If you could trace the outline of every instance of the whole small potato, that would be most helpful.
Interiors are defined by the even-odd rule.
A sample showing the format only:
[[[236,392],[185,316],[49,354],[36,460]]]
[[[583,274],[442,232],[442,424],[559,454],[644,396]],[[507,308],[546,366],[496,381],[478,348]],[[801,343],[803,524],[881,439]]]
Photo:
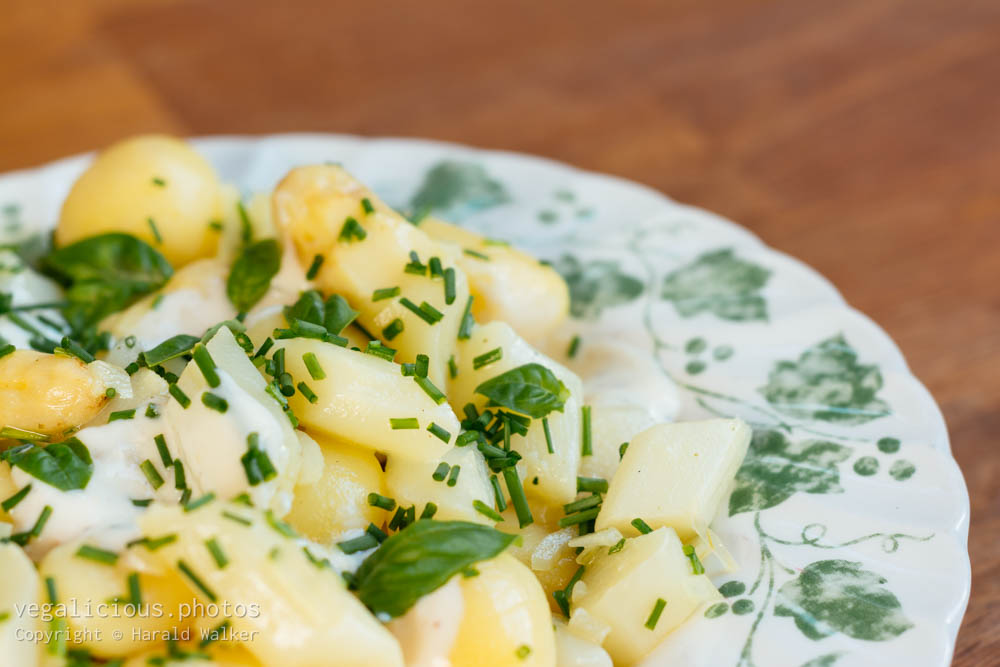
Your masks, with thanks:
[[[64,203],[55,235],[56,244],[60,246],[103,233],[120,232],[131,234],[149,243],[163,254],[176,268],[193,260],[214,253],[219,235],[208,224],[220,216],[220,185],[212,166],[185,142],[168,136],[148,135],[127,139],[104,150],[74,184]]]

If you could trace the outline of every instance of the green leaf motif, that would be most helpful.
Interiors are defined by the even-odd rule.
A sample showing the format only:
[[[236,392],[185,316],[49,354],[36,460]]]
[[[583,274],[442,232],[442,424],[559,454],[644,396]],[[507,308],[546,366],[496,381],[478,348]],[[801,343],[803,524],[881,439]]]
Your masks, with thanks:
[[[832,667],[843,654],[844,653],[828,653],[813,659],[803,664],[801,667]]]
[[[552,266],[561,274],[566,281],[570,292],[570,313],[574,318],[590,320],[597,319],[605,308],[610,308],[628,303],[639,297],[644,290],[644,283],[636,278],[621,272],[618,261],[600,260],[582,263],[573,256],[565,255]]]
[[[729,501],[729,515],[771,508],[783,502],[796,493],[826,494],[843,492],[837,465],[847,460],[852,454],[852,448],[828,441],[812,440],[792,443],[782,432],[774,430],[755,430],[747,455],[736,476],[734,488]]]
[[[839,631],[855,639],[874,641],[885,641],[895,638],[914,626],[903,613],[900,602],[893,593],[883,586],[887,580],[876,573],[863,569],[861,563],[842,560],[823,560],[808,565],[797,578],[784,584],[779,591],[774,615],[791,617],[800,631],[809,639],[820,640]]]
[[[77,438],[71,438],[63,442],[51,444],[44,447],[33,444],[22,445],[3,452],[2,458],[12,466],[18,467],[37,479],[63,491],[85,489],[93,473],[93,463],[88,448]]]
[[[530,363],[509,370],[482,383],[474,391],[487,397],[492,405],[497,405],[534,418],[543,418],[553,411],[562,411],[570,393],[564,384],[546,367],[536,363]]]
[[[732,249],[719,249],[704,253],[688,264],[667,275],[663,282],[661,296],[664,300],[671,301],[679,314],[686,318],[705,312],[711,313],[724,320],[737,321],[768,320],[767,304],[760,292],[770,277],[772,271],[736,257]]]
[[[248,312],[268,291],[271,281],[280,269],[281,257],[281,248],[274,239],[265,239],[246,245],[233,263],[227,282],[227,295],[235,307],[242,312]]]
[[[54,250],[42,260],[42,269],[66,287],[69,304],[64,310],[64,315],[76,331],[97,323],[104,316],[122,309],[140,297],[161,287],[173,275],[172,267],[160,253],[136,237],[121,233],[109,233],[88,238]]]
[[[811,347],[801,354],[797,361],[779,361],[769,375],[768,384],[758,390],[777,410],[794,417],[852,424],[860,424],[891,414],[888,404],[876,396],[884,384],[878,366],[859,364],[857,354],[842,335],[838,334]]]
[[[517,535],[504,533],[483,525],[458,521],[438,521],[421,519],[390,537],[362,563],[355,575],[357,593],[362,602],[377,615],[401,616],[421,597],[432,592],[444,584],[453,576],[477,562],[494,557],[517,539]]]
[[[480,164],[446,160],[437,164],[428,171],[420,188],[410,200],[409,209],[415,214],[432,211],[451,220],[458,220],[472,213],[509,202],[511,198],[502,183],[492,178]]]

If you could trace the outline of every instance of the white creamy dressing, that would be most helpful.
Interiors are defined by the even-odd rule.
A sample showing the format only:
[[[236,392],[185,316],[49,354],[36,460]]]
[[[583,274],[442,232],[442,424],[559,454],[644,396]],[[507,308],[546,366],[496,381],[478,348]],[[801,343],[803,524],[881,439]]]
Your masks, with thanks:
[[[52,507],[52,513],[40,536],[30,541],[26,550],[36,559],[58,544],[82,538],[99,547],[116,551],[124,547],[125,543],[138,537],[137,519],[143,509],[132,504],[132,500],[153,498],[176,502],[180,494],[173,487],[172,472],[164,471],[153,438],[168,426],[163,419],[146,419],[138,409],[135,418],[85,428],[74,435],[88,448],[93,462],[93,475],[84,489],[63,491],[36,478],[16,467],[12,469],[12,480],[19,489],[31,484],[31,491],[11,512],[16,531],[29,531],[46,505]],[[158,492],[154,491],[139,466],[146,458],[153,462],[165,481]]]
[[[285,432],[273,412],[266,409],[227,372],[221,367],[216,368],[221,384],[210,391],[228,402],[228,410],[223,414],[202,404],[200,394],[189,396],[191,403],[187,410],[174,400],[169,401],[163,414],[174,424],[174,438],[167,441],[174,456],[184,461],[187,482],[195,496],[211,491],[221,498],[232,498],[246,491],[257,507],[273,507],[281,516],[291,507],[291,494],[282,493],[275,508],[274,499],[278,491],[275,479],[250,488],[240,459],[248,451],[248,435],[258,433],[260,449],[266,452],[279,474],[287,467],[290,454],[285,444]]]
[[[58,302],[63,299],[63,291],[57,283],[30,268],[13,251],[0,251],[0,292],[10,294],[13,306],[26,306],[38,304]],[[63,334],[36,318],[40,315],[58,322],[62,322],[62,315],[56,309],[41,309],[17,312],[18,317],[49,339],[59,341]],[[20,349],[28,348],[32,334],[12,320],[8,314],[0,317],[0,337]]]
[[[457,638],[464,611],[464,599],[457,575],[443,586],[422,598],[404,615],[390,622],[387,626],[400,643],[407,667],[451,667],[450,652]]]

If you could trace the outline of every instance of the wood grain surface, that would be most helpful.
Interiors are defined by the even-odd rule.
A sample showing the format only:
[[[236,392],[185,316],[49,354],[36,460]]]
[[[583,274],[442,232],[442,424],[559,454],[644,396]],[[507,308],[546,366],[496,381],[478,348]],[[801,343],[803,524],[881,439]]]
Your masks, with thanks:
[[[972,497],[973,594],[953,662],[964,667],[1000,664],[1000,249],[1000,3],[995,0],[715,0],[587,2],[564,0],[378,2],[199,0],[3,0],[0,38],[0,170],[22,167],[102,145],[132,133],[154,130],[190,135],[311,130],[428,137],[539,154],[647,183],[683,201],[707,207],[744,224],[774,246],[813,265],[889,332],[943,408]]]

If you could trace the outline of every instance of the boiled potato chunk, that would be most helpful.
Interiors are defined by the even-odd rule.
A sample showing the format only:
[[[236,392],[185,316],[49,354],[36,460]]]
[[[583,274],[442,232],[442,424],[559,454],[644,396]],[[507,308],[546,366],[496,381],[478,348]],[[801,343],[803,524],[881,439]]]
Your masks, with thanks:
[[[560,620],[555,622],[555,635],[556,643],[557,667],[612,667],[612,661],[607,652],[599,645],[575,635],[567,628],[566,623]]]
[[[16,350],[0,359],[0,425],[61,437],[67,429],[76,428],[88,422],[98,414],[108,399],[105,393],[107,388],[100,374],[93,368],[75,357],[49,354],[30,350]]]
[[[441,458],[417,461],[390,455],[386,463],[385,476],[387,492],[401,506],[415,505],[418,516],[427,502],[433,502],[438,508],[433,518],[439,520],[461,520],[493,525],[493,521],[474,509],[473,504],[477,499],[492,508],[494,499],[486,465],[481,453],[474,446],[452,447]],[[460,470],[454,486],[448,486],[447,481],[437,481],[432,477],[441,461],[452,467],[459,466]]]
[[[617,665],[625,666],[635,664],[651,651],[674,629],[705,603],[717,601],[722,597],[706,576],[693,574],[692,562],[683,553],[683,545],[672,528],[659,528],[651,533],[628,539],[623,549],[615,554],[604,553],[587,566],[579,585],[574,590],[572,603],[573,617],[583,612],[611,629],[602,643]],[[659,598],[667,601],[653,629],[647,628],[647,622]]]
[[[496,558],[474,565],[479,575],[458,580],[463,594],[464,611],[456,638],[450,654],[452,665],[476,665],[482,667],[555,666],[555,641],[549,609],[544,592],[529,569],[510,555],[502,554]]]
[[[402,653],[397,641],[346,588],[337,571],[312,564],[298,543],[276,531],[262,513],[243,506],[214,502],[188,513],[175,506],[154,505],[139,521],[143,534],[154,536],[176,532],[178,540],[153,551],[136,550],[161,568],[177,570],[180,560],[190,569],[221,606],[241,604],[247,613],[230,615],[232,630],[238,633],[258,633],[243,646],[263,664],[302,667],[325,665],[332,667],[403,667]],[[230,562],[220,569],[204,543],[213,537]],[[188,578],[183,579],[190,591],[206,604],[211,598]],[[222,511],[236,514],[251,522],[249,526],[224,517]],[[251,605],[260,613],[250,613]]]
[[[141,607],[137,613],[129,609],[126,602],[111,603],[115,598],[129,599],[128,575],[132,572],[127,558],[121,556],[115,565],[102,564],[76,555],[83,542],[72,541],[50,550],[38,567],[42,579],[50,577],[55,581],[59,602],[67,606],[66,624],[73,635],[84,640],[79,646],[99,657],[112,658],[124,657],[133,652],[160,645],[164,636],[175,629],[183,630],[186,624],[180,617],[180,608],[193,600],[174,573],[162,574],[139,572],[139,586],[142,596]],[[153,611],[158,607],[162,609],[162,615]]]
[[[389,455],[420,461],[435,460],[447,451],[448,445],[426,430],[433,421],[455,437],[459,433],[460,425],[447,403],[437,405],[411,377],[403,376],[399,365],[377,357],[315,340],[299,338],[277,341],[274,350],[284,349],[286,369],[297,382],[304,381],[318,397],[313,404],[299,392],[289,398],[290,405],[303,426],[317,434],[321,434]],[[317,380],[312,378],[303,358],[306,353],[314,353],[326,378]],[[392,430],[391,418],[417,418],[420,428]]]
[[[6,663],[20,667],[32,667],[37,664],[37,647],[35,642],[23,640],[25,633],[33,633],[42,629],[42,624],[38,621],[37,616],[27,612],[20,614],[15,613],[15,608],[37,603],[42,600],[42,588],[39,577],[32,562],[19,547],[11,543],[0,543],[0,610],[6,611],[10,615],[0,626],[0,654]]]
[[[318,442],[322,455],[322,471],[317,480],[310,484],[299,483],[295,488],[292,510],[285,518],[298,532],[319,543],[328,544],[349,529],[365,529],[370,522],[380,526],[386,518],[385,510],[367,504],[368,493],[385,494],[382,469],[373,451],[341,443],[331,438],[319,437]]]
[[[478,322],[504,321],[511,325],[518,334],[533,344],[539,344],[567,319],[569,308],[569,292],[565,281],[552,267],[542,264],[535,258],[506,244],[493,242],[473,232],[437,219],[428,217],[421,221],[420,228],[435,240],[456,244],[463,250],[468,249],[487,256],[488,260],[464,252],[456,255],[458,265],[465,273],[469,282],[469,288],[474,297],[472,312]]]
[[[508,325],[500,321],[476,326],[469,340],[460,341],[456,353],[458,373],[449,386],[449,398],[457,410],[471,401],[480,410],[486,407],[487,397],[474,392],[480,384],[509,370],[528,363],[537,363],[548,368],[566,387],[570,393],[562,411],[553,411],[548,417],[554,452],[549,454],[541,419],[533,419],[526,436],[513,435],[510,446],[523,456],[518,468],[525,480],[525,493],[549,504],[566,504],[576,498],[576,481],[581,455],[581,412],[583,391],[580,379],[570,371],[534,349]],[[478,369],[474,369],[475,358],[496,348],[502,348],[502,359]],[[532,483],[537,476],[538,484]]]
[[[193,260],[213,254],[218,238],[208,223],[219,216],[219,182],[211,165],[185,142],[168,136],[148,135],[127,139],[104,150],[74,184],[64,203],[55,235],[56,245],[63,246],[88,237],[111,232],[123,232],[139,237],[161,252],[175,266],[181,266]],[[150,219],[154,220],[160,239],[156,238]]]
[[[703,421],[662,424],[649,428],[633,438],[610,485],[596,524],[597,531],[613,526],[626,535],[635,535],[638,531],[630,524],[636,518],[641,518],[652,527],[670,526],[685,542],[705,533],[745,456],[751,437],[751,428],[740,419],[713,419]]]
[[[276,400],[266,392],[267,384],[227,327],[220,327],[205,347],[215,365],[220,385],[212,388],[197,363],[188,363],[177,384],[191,402],[187,408],[173,398],[165,405],[164,414],[174,429],[166,434],[167,443],[174,457],[183,460],[188,484],[196,494],[211,492],[227,500],[247,491],[257,506],[271,507],[283,516],[291,506],[292,490],[297,479],[301,462],[301,446],[287,417]],[[251,486],[241,460],[249,448],[249,436],[257,433],[258,447],[266,453],[277,473],[274,479]],[[224,413],[212,408],[204,402],[206,393],[221,398],[228,404]]]
[[[326,257],[314,282],[323,292],[341,294],[359,313],[358,322],[374,335],[387,337],[386,343],[399,351],[399,361],[413,362],[417,354],[427,354],[430,359],[429,377],[439,387],[444,388],[447,375],[447,362],[452,353],[468,297],[468,283],[461,269],[455,270],[455,298],[450,304],[445,301],[444,278],[406,272],[405,267],[411,262],[410,253],[414,251],[423,265],[429,266],[431,258],[439,257],[443,270],[457,266],[453,246],[440,244],[385,205],[372,192],[338,166],[309,166],[292,170],[278,186],[273,194],[274,220],[293,240],[302,264],[308,266],[317,254]],[[416,307],[426,303],[442,314],[440,321],[429,323],[402,305],[401,298],[409,299]],[[364,239],[352,234],[342,239],[345,222],[350,216],[363,228]],[[375,289],[400,287],[400,296],[373,301]],[[383,331],[398,318],[404,329],[390,339]],[[367,214],[361,203],[367,197],[374,210]]]
[[[621,457],[620,450],[623,443],[628,442],[637,434],[654,424],[648,410],[641,407],[625,405],[593,405],[592,410],[592,439],[593,455],[581,458],[580,476],[611,480],[620,465]]]

